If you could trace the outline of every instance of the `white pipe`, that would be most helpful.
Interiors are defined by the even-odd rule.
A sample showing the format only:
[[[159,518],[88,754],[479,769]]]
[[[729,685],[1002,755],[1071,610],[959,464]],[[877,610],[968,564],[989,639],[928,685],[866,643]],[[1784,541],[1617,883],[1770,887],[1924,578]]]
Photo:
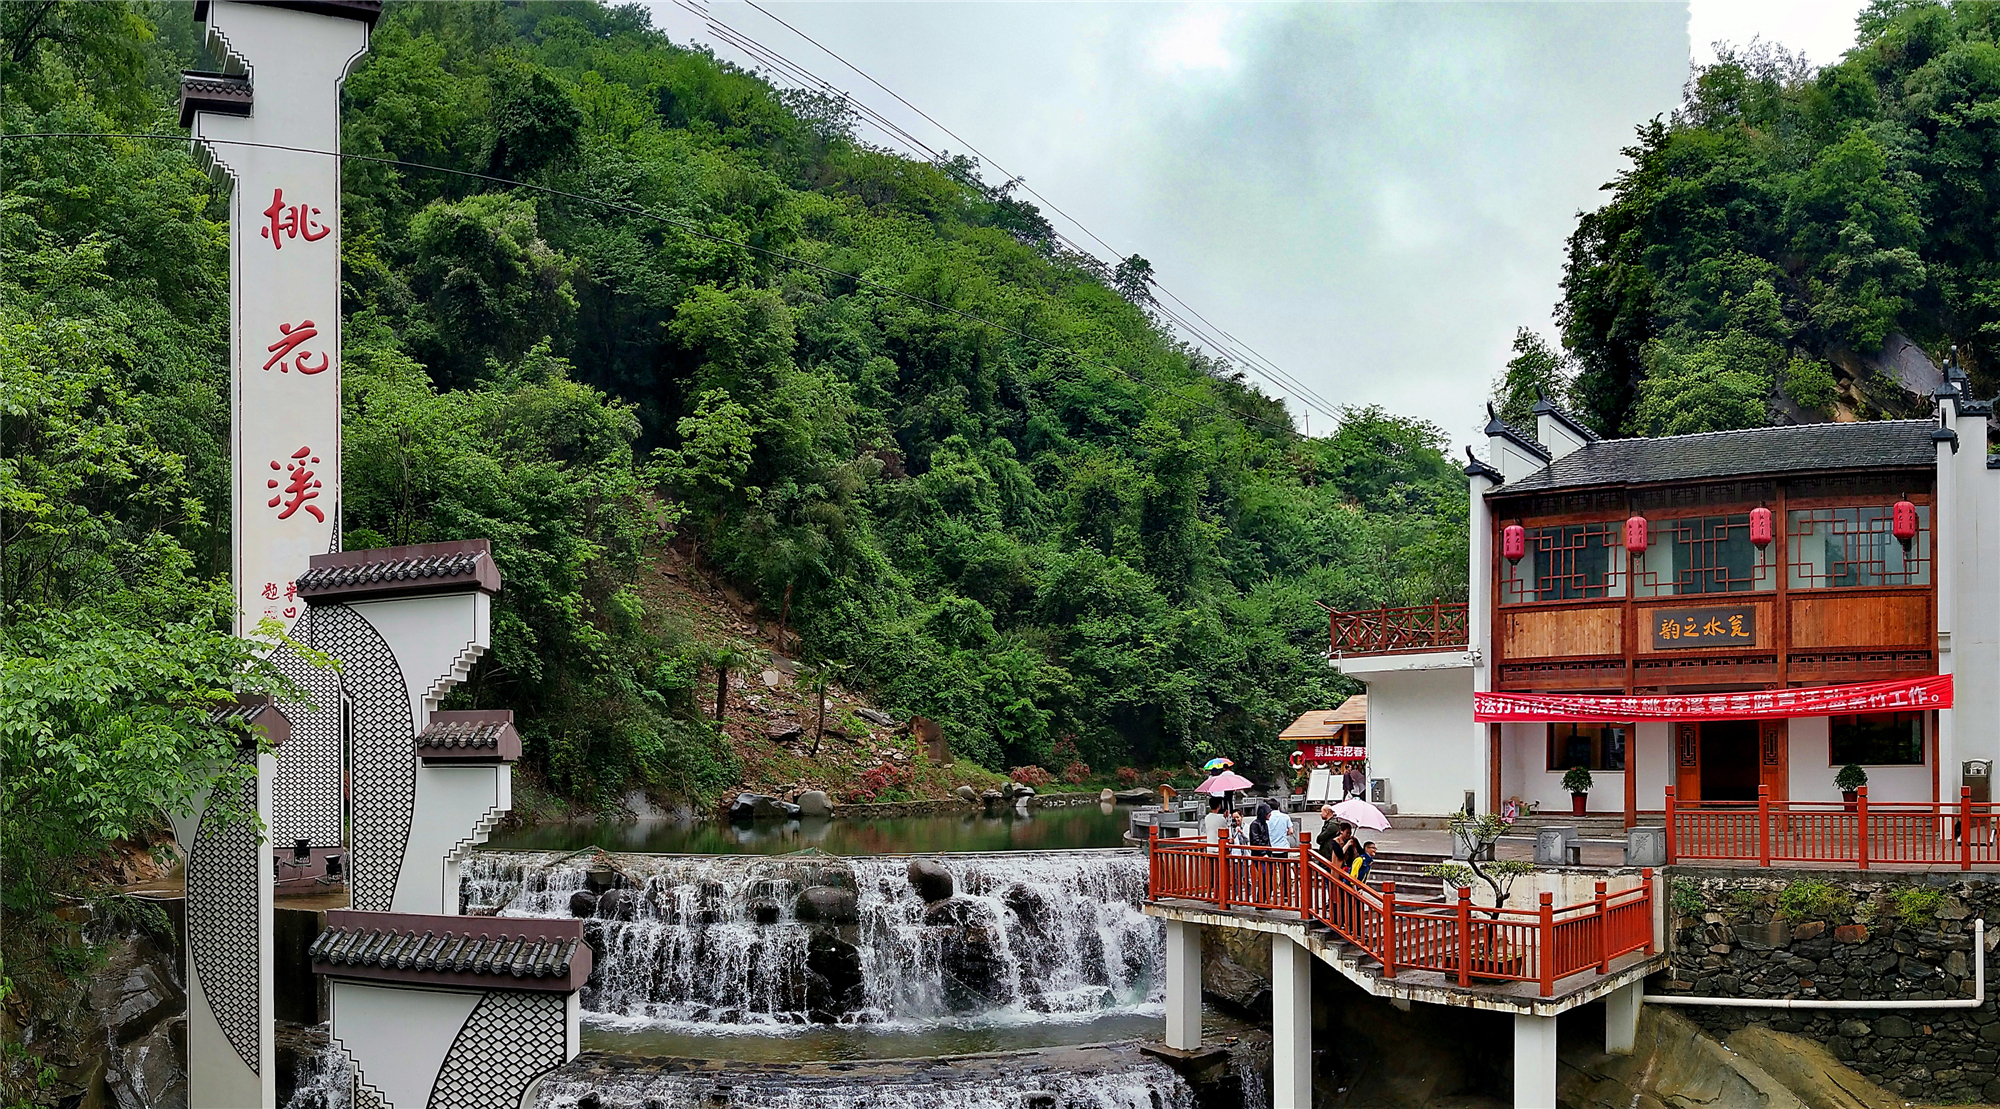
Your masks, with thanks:
[[[1858,1000],[1756,999],[1644,994],[1641,999],[1644,1003],[1670,1005],[1785,1009],[1835,1009],[1858,1010],[1876,1009],[1921,1010],[1976,1008],[1985,1003],[1985,946],[1983,942],[1984,922],[1980,917],[1974,924],[1975,956],[1975,988],[1971,997],[1951,1000]]]

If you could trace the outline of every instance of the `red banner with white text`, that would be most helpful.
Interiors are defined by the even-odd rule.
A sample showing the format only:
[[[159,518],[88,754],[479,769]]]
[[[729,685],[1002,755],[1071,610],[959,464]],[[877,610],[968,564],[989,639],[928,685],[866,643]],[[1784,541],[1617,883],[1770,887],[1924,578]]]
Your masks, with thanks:
[[[1625,722],[1641,720],[1735,719],[1766,719],[1951,708],[1953,692],[1951,675],[1838,686],[1708,694],[1622,696],[1491,692],[1474,694],[1475,722]]]

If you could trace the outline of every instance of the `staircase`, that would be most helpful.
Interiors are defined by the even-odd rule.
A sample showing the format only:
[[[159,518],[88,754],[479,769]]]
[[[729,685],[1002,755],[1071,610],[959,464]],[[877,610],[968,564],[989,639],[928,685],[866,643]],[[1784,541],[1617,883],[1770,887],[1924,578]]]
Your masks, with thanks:
[[[1379,889],[1384,883],[1395,882],[1398,901],[1444,900],[1444,880],[1423,873],[1424,867],[1449,860],[1448,856],[1408,852],[1384,851],[1378,849],[1376,860],[1368,874],[1367,883]]]

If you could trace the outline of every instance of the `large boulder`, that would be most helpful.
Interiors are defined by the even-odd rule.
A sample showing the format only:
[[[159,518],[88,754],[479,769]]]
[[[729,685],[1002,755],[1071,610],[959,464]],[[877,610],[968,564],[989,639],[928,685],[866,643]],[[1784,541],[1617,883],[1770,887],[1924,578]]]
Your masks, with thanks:
[[[986,903],[967,897],[955,897],[929,905],[924,914],[924,923],[936,934],[947,1003],[955,1012],[970,1012],[1000,1007],[1014,1001],[1004,933],[995,913]]]
[[[588,890],[579,890],[572,893],[568,907],[570,915],[577,918],[587,918],[595,915],[599,899],[598,895]]]
[[[626,921],[632,920],[641,897],[638,892],[630,889],[612,889],[598,896],[595,915],[600,919]]]
[[[1815,1109],[1899,1109],[1903,1100],[1838,1060],[1821,1044],[1760,1025],[1751,1025],[1728,1034],[1724,1042],[1732,1052],[1757,1065]]]
[[[795,915],[800,922],[843,926],[859,923],[858,898],[853,890],[832,886],[812,886],[801,892],[795,904]]]
[[[977,803],[981,795],[969,785],[960,785],[954,792],[957,797],[969,803]]]
[[[910,860],[907,870],[908,880],[919,896],[927,903],[937,903],[951,898],[955,891],[955,882],[949,870],[936,860],[919,858]]]
[[[884,727],[891,727],[896,724],[896,720],[888,714],[871,708],[857,708],[854,715],[865,721]]]
[[[824,790],[810,790],[799,795],[797,805],[799,815],[807,817],[831,817],[834,811],[834,807],[830,797]]]
[[[862,959],[859,949],[853,944],[841,939],[830,928],[816,928],[809,939],[806,957],[806,1004],[810,1020],[821,1023],[836,1023],[859,1009],[865,1000]]]
[[[1116,791],[1115,798],[1119,803],[1137,805],[1154,804],[1158,799],[1152,790],[1138,788]]]
[[[762,820],[781,819],[798,814],[798,807],[763,794],[739,793],[729,809],[729,820],[735,823],[749,823]]]

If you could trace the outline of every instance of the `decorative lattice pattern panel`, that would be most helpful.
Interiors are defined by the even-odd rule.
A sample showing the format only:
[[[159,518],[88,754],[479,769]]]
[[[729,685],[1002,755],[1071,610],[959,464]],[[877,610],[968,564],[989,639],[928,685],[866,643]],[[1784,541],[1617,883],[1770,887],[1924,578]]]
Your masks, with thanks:
[[[520,1104],[530,1082],[566,1061],[566,993],[493,990],[485,995],[461,1029],[442,1066],[432,1090],[428,1109],[479,1109]]]
[[[351,907],[358,910],[391,911],[412,821],[416,770],[415,735],[407,685],[395,656],[371,623],[346,605],[319,606],[314,646],[342,661],[341,677],[351,708],[352,842]]]
[[[340,672],[314,667],[293,648],[281,647],[271,656],[275,666],[306,693],[311,703],[286,703],[279,706],[291,724],[291,736],[276,752],[276,776],[273,787],[272,842],[283,848],[305,838],[313,847],[336,848],[344,844],[344,777],[341,720],[342,716]],[[317,650],[325,609],[312,609],[292,628],[293,638]]]
[[[259,883],[265,872],[265,856],[254,819],[241,818],[225,821],[213,797],[198,826],[186,867],[186,924],[192,960],[205,997],[228,1043],[253,1073],[259,1072],[260,1006]],[[236,796],[237,811],[254,817],[258,805],[255,753],[245,753],[237,757],[234,769],[247,773]]]

